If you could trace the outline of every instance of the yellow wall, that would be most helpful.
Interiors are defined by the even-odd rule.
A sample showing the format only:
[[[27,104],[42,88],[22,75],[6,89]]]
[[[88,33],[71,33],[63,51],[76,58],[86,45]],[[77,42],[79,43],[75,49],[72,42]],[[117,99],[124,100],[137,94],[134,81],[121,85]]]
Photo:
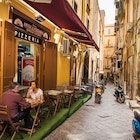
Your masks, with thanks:
[[[69,82],[70,72],[70,61],[67,57],[61,56],[63,55],[59,52],[58,52],[57,67],[57,85],[67,83]]]
[[[70,61],[67,57],[61,56],[63,55],[59,52],[58,51],[57,66],[57,84],[62,84],[67,83],[69,82],[70,72]],[[0,3],[0,18],[4,20],[8,20],[9,18],[9,13],[10,5],[17,9],[21,12],[25,14],[30,17],[30,18],[35,19],[35,13],[31,12],[30,9],[29,9],[22,4],[18,1],[14,0],[11,0],[11,4],[5,4],[4,2]],[[43,22],[39,24],[41,24],[50,29],[51,31],[51,39],[50,41],[54,42],[54,33],[55,27],[53,25],[46,21]]]
[[[0,46],[1,50],[0,51],[1,54],[0,55],[1,59],[0,57],[0,98],[1,100],[1,96],[3,91],[3,55],[4,55],[3,51],[3,47],[1,46],[4,46],[4,25],[2,21],[2,25],[0,31],[1,36],[0,34],[0,41],[1,39],[0,44],[1,42]],[[2,1],[0,4],[0,18],[3,20],[7,19],[6,20],[9,18],[8,8],[9,9],[8,5],[5,5]]]
[[[3,19],[8,19],[9,18],[8,9],[8,5],[3,4],[5,3],[0,3],[0,18]]]

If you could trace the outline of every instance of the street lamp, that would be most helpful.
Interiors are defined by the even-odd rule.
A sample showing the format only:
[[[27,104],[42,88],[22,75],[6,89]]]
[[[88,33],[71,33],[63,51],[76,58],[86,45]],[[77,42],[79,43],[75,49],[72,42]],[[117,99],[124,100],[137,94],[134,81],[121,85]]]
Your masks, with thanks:
[[[97,55],[97,59],[101,58],[100,57],[100,55]]]

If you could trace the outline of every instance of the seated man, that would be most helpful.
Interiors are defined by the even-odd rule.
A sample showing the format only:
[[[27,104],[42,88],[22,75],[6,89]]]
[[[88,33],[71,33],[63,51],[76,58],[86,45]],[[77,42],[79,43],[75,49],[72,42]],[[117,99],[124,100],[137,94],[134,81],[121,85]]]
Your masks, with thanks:
[[[26,102],[18,92],[19,90],[19,84],[15,82],[13,82],[10,87],[10,89],[6,91],[2,94],[2,98],[0,102],[0,105],[7,105],[12,119],[15,123],[16,122],[20,120],[24,119],[26,129],[27,128],[31,128],[32,126],[32,118],[30,114],[30,110],[31,104]],[[1,115],[0,117],[2,117]]]

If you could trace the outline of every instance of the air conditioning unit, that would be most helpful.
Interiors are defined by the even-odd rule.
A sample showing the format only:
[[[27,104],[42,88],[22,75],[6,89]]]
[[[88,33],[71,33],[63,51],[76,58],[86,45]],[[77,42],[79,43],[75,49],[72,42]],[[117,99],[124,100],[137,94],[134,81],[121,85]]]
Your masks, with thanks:
[[[51,3],[53,1],[51,0],[28,0],[28,1],[40,3]]]
[[[132,29],[133,25],[132,22],[128,22],[126,25],[126,28],[127,32],[132,32],[134,30]]]
[[[63,56],[69,56],[70,54],[70,43],[69,39],[63,38],[62,43],[62,50],[61,51]]]

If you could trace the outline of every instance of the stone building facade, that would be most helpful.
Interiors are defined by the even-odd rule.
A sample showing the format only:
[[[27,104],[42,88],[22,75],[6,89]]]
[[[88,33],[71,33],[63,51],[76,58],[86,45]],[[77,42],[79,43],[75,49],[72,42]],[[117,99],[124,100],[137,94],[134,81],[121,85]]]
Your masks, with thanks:
[[[118,52],[117,56],[122,62],[121,70],[119,72],[121,79],[121,81],[123,84],[126,94],[128,94],[131,99],[135,99],[136,95],[140,96],[140,69],[139,71],[140,63],[140,44],[140,1],[138,0],[117,0],[115,1],[116,9],[116,21],[115,28],[116,26],[117,44],[117,52]]]
[[[116,35],[114,31],[114,24],[107,24],[106,26],[105,24],[104,31],[104,64],[103,62],[104,70],[104,75],[109,78],[111,78],[110,80],[114,80],[112,78],[113,78],[115,73],[116,67],[116,62],[115,47],[116,47],[115,44],[116,46],[115,41],[115,37]]]
[[[92,36],[92,37],[96,43],[100,50],[100,52],[99,52],[92,46],[86,46],[86,48],[84,47],[85,50],[83,52],[83,58],[88,58],[88,63],[85,67],[88,67],[88,76],[87,74],[88,80],[90,80],[95,81],[97,77],[96,73],[102,71],[103,71],[103,42],[104,24],[104,18],[105,14],[103,10],[101,11],[99,8],[98,0],[92,0],[94,1],[86,0],[80,0],[82,1],[74,0],[68,0],[71,5],[77,12],[77,14],[81,20],[87,28]],[[82,69],[84,69],[84,63],[81,62],[81,65],[83,68],[79,68],[79,70]],[[83,59],[83,62],[87,60],[85,60]],[[79,71],[77,69],[78,73],[79,75]],[[82,71],[81,71],[82,73],[84,72]],[[80,65],[79,63],[78,65]],[[80,75],[82,75],[81,73]],[[78,80],[77,81],[78,83]]]

